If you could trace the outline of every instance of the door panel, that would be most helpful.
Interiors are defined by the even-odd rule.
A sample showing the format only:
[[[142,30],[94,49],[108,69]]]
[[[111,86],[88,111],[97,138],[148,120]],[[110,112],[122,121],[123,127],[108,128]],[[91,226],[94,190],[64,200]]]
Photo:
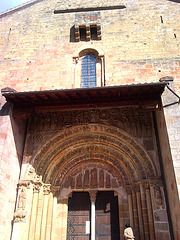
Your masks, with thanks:
[[[118,200],[117,197],[114,197],[114,192],[98,192],[96,200],[96,240],[118,240],[120,239],[119,226],[118,204]]]
[[[117,197],[114,197],[114,192],[105,192],[101,191],[103,192],[98,192],[96,199],[96,240],[120,240],[119,226],[118,203]],[[88,192],[74,192],[71,199],[69,197],[68,206],[68,210],[67,233],[67,240],[90,240],[90,234],[86,234],[86,222],[90,220],[90,212],[91,206],[89,194]]]
[[[74,192],[72,196],[72,198],[69,198],[68,203],[68,211],[67,230],[67,240],[89,240],[90,238],[90,234],[86,234],[86,221],[90,221],[90,202],[89,193],[87,192]]]

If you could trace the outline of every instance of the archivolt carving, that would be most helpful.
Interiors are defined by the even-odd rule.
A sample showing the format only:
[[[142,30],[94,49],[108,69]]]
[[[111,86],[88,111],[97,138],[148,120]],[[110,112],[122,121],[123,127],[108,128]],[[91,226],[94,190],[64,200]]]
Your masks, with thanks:
[[[135,167],[129,162],[124,163],[123,161],[124,159],[122,155],[118,154],[114,156],[109,154],[107,149],[102,147],[99,147],[98,151],[96,148],[96,153],[88,152],[83,151],[83,147],[82,145],[81,149],[76,149],[71,151],[71,157],[66,156],[62,157],[60,161],[58,161],[59,156],[57,156],[57,162],[55,159],[55,163],[51,163],[54,165],[49,166],[44,175],[44,180],[46,181],[55,182],[56,177],[61,173],[61,177],[63,178],[64,174],[70,170],[72,166],[73,166],[82,162],[86,163],[89,162],[98,162],[104,165],[104,166],[108,165],[109,169],[113,167],[117,169],[117,175],[119,175],[123,174],[124,178],[124,179],[127,183],[132,181],[138,178]],[[117,162],[119,161],[116,160],[120,158],[122,161]],[[50,173],[49,169],[54,169]],[[94,146],[93,145],[91,149],[92,151]],[[104,154],[103,152],[104,149]]]
[[[137,141],[124,131],[116,127],[108,126],[100,124],[89,124],[87,125],[80,125],[67,128],[62,131],[48,142],[44,146],[32,159],[31,162],[35,168],[38,175],[42,175],[44,182],[54,184],[59,175],[58,174],[62,175],[70,169],[72,165],[74,165],[83,161],[90,161],[94,160],[101,162],[105,165],[106,162],[116,168],[119,175],[123,175],[126,183],[133,181],[138,181],[138,180],[156,176],[156,170],[152,161],[143,147]]]

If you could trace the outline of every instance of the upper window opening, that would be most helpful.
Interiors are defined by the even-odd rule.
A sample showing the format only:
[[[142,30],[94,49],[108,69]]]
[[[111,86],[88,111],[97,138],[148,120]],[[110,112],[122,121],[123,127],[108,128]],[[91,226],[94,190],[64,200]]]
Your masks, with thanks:
[[[86,41],[86,27],[82,26],[84,27],[80,27],[79,30],[80,37],[80,41]]]
[[[97,26],[92,26],[90,27],[91,39],[93,40],[97,40],[98,39],[97,32]]]
[[[92,25],[75,25],[75,40],[76,42],[83,41],[97,40],[101,40],[101,28],[99,24],[94,24]]]
[[[95,55],[94,55],[88,54],[90,55],[87,55],[82,58],[81,71],[81,87],[87,88],[90,87],[96,87],[96,64],[97,60]]]

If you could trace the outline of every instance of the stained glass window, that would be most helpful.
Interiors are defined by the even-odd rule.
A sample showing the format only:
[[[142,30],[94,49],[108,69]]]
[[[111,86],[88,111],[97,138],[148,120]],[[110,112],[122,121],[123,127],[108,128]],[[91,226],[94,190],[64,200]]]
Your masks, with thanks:
[[[81,87],[87,88],[90,87],[96,87],[96,60],[97,62],[96,56],[92,55],[87,55],[82,58],[81,73]]]

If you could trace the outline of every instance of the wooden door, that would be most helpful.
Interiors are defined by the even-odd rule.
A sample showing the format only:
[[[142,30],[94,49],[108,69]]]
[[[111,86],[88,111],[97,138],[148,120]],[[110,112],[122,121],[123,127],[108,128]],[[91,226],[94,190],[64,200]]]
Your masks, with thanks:
[[[69,198],[68,203],[68,211],[67,230],[67,240],[90,240],[90,234],[86,233],[87,231],[87,226],[89,221],[90,224],[90,200],[89,193],[87,192],[75,192],[72,194],[72,198]]]
[[[120,240],[119,223],[118,204],[118,198],[114,196],[114,192],[98,192],[96,200],[96,240]]]

